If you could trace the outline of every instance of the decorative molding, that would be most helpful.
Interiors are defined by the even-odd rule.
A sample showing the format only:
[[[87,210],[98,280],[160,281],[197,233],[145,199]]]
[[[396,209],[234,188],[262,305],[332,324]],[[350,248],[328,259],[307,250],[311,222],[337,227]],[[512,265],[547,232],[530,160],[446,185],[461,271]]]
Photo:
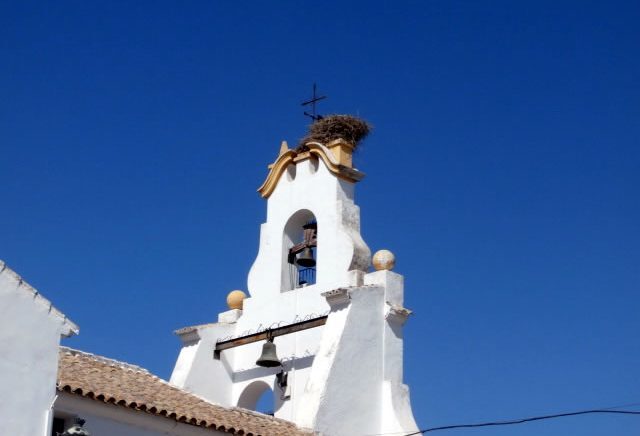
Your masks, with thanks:
[[[326,298],[327,302],[333,310],[334,309],[343,305],[349,304],[350,300],[349,289],[347,288],[339,288],[334,290],[333,290],[322,293],[321,295]]]
[[[399,323],[397,324],[403,325],[411,314],[414,312],[406,308],[386,302],[385,315],[385,319],[390,322]]]
[[[318,157],[332,174],[338,177],[353,183],[360,181],[364,178],[365,174],[353,168],[342,164],[337,160],[332,151],[328,149],[325,145],[315,142],[310,142],[305,145],[307,150],[299,152],[295,150],[282,148],[278,157],[274,163],[268,166],[270,170],[265,181],[257,190],[263,198],[268,198],[273,192],[286,168],[291,164],[296,164],[314,156]]]
[[[198,342],[201,340],[200,331],[201,328],[205,328],[209,326],[216,325],[214,324],[204,324],[195,326],[185,327],[173,332],[179,337],[183,344],[183,346],[190,345]]]
[[[217,323],[207,323],[203,324],[196,325],[190,326],[188,326],[178,329],[173,332],[174,334],[179,336],[190,332],[200,330],[217,325]]]

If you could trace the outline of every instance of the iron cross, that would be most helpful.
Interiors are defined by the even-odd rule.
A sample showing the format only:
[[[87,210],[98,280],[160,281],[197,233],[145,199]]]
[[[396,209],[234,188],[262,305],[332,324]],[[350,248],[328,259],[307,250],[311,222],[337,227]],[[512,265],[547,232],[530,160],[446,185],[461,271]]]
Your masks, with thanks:
[[[313,93],[312,98],[301,103],[302,107],[303,106],[311,105],[311,114],[304,110],[304,115],[310,117],[314,121],[322,119],[322,116],[316,113],[316,104],[317,102],[326,98],[326,96],[318,96],[316,93],[316,85],[314,82],[313,87]]]

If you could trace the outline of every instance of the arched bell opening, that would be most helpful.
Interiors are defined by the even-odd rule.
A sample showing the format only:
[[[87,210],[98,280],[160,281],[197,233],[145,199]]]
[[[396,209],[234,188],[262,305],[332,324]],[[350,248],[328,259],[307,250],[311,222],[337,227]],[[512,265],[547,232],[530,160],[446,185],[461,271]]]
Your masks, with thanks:
[[[264,391],[258,399],[256,403],[255,411],[268,415],[274,416],[276,409],[275,403],[274,392],[270,389]]]
[[[257,380],[246,386],[238,400],[237,406],[243,408],[260,412],[266,414],[273,415],[276,409],[274,393],[270,385],[261,380]]]
[[[284,228],[283,237],[283,250],[281,291],[286,291],[310,285],[315,284],[316,280],[318,243],[317,245],[318,224],[314,214],[308,210],[304,209],[298,211],[291,216]]]

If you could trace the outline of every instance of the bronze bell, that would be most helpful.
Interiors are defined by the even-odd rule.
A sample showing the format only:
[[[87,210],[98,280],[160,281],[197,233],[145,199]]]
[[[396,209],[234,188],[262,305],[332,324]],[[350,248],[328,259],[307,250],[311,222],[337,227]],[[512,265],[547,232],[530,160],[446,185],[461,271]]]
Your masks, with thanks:
[[[262,353],[258,360],[256,361],[256,365],[263,367],[274,367],[281,366],[281,363],[277,356],[276,351],[276,346],[273,342],[273,339],[269,339],[263,346]]]
[[[296,263],[299,266],[307,268],[316,266],[316,261],[313,256],[313,250],[309,247],[305,247],[300,256],[297,258]]]

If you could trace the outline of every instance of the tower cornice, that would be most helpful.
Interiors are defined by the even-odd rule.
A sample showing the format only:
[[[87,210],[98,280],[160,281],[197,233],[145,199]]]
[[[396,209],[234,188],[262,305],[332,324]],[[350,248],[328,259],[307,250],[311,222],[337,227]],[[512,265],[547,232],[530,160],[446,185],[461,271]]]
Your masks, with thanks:
[[[314,156],[322,160],[328,170],[335,176],[353,183],[357,182],[363,179],[365,175],[363,172],[342,163],[340,155],[336,156],[334,150],[339,151],[343,154],[347,151],[351,151],[354,147],[347,142],[341,139],[336,139],[325,146],[318,142],[310,142],[305,144],[303,150],[288,149],[284,142],[279,156],[274,163],[269,165],[269,173],[265,181],[257,190],[263,198],[268,198],[273,192],[285,170],[291,164],[295,165]],[[352,163],[349,158],[348,163]]]

